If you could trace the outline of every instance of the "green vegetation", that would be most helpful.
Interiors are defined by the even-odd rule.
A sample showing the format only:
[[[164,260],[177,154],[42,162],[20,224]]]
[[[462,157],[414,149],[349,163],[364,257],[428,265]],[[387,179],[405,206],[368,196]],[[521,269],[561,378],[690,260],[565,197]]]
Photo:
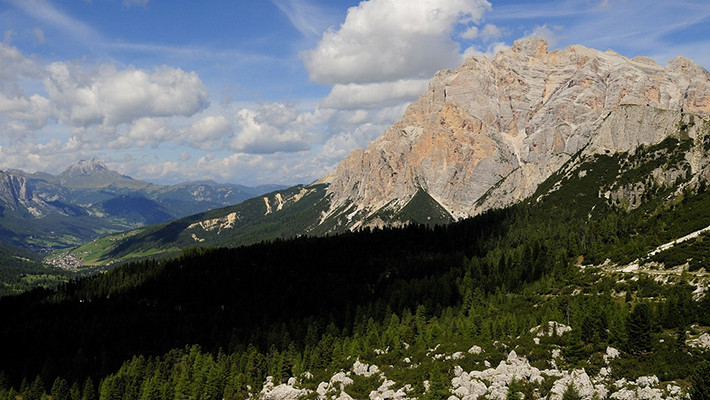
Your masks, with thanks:
[[[6,245],[0,245],[0,297],[21,293],[37,287],[54,287],[69,280],[74,275],[68,272],[55,268],[43,265],[37,260],[35,255],[25,250],[11,247]]]
[[[103,252],[96,253],[94,258],[100,262],[116,259],[131,259],[147,254],[157,255],[161,253],[168,255],[174,254],[174,249],[186,249],[197,245],[214,247],[225,246],[235,246],[255,243],[276,238],[290,238],[305,232],[316,234],[326,234],[325,226],[315,226],[326,206],[324,199],[326,185],[315,185],[310,187],[298,186],[245,201],[237,205],[210,211],[166,223],[143,228],[135,234],[120,241]],[[207,220],[226,218],[230,214],[236,214],[235,228],[222,230],[218,229],[206,230],[199,227],[188,229],[192,225]],[[286,199],[296,196],[298,200],[290,203],[280,211],[275,205],[269,213],[264,201],[264,196],[274,202],[276,194]]]

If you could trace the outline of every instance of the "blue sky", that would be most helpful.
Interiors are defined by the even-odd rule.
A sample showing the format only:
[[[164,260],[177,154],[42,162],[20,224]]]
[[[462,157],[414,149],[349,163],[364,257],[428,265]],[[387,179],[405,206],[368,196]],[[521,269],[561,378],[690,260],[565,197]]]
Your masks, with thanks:
[[[98,157],[122,173],[161,184],[203,179],[254,185],[265,183],[308,183],[331,172],[352,149],[365,146],[401,116],[408,103],[416,99],[436,70],[456,67],[470,54],[491,56],[520,38],[539,35],[548,41],[550,50],[577,43],[601,50],[612,49],[628,57],[646,55],[663,64],[680,54],[710,68],[710,4],[705,0],[654,1],[632,0],[497,1],[493,0],[257,0],[224,1],[142,0],[0,0],[0,151],[0,168],[57,173],[80,159]]]

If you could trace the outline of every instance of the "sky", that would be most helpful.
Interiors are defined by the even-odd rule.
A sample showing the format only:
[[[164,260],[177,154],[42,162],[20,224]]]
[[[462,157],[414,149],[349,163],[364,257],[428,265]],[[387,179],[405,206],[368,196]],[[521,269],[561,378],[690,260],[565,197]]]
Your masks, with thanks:
[[[0,0],[0,168],[57,174],[78,160],[98,158],[115,170],[135,178],[163,184],[209,179],[219,182],[250,185],[310,183],[330,173],[354,149],[364,147],[402,116],[407,106],[426,90],[429,79],[440,69],[454,69],[470,55],[492,56],[522,37],[537,36],[547,40],[549,51],[579,44],[602,50],[612,49],[626,57],[649,56],[663,65],[676,56],[686,57],[710,69],[710,3],[706,0],[502,0],[206,0]]]

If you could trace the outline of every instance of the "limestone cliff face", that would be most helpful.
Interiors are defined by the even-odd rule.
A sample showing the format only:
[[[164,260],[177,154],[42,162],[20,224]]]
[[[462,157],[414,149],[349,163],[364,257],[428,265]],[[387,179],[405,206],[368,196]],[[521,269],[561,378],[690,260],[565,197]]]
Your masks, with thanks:
[[[409,107],[401,120],[390,127],[364,150],[353,151],[339,166],[330,184],[331,208],[325,216],[340,212],[355,221],[385,208],[400,209],[422,188],[456,218],[474,215],[490,208],[510,204],[532,194],[536,188],[574,154],[585,147],[611,112],[625,105],[640,105],[628,112],[642,113],[620,119],[646,118],[641,109],[658,109],[706,115],[710,115],[710,73],[686,58],[675,58],[664,67],[645,57],[628,58],[611,51],[603,52],[581,46],[571,46],[563,50],[547,51],[547,43],[540,39],[531,38],[518,41],[509,49],[500,52],[491,59],[480,56],[469,58],[456,70],[438,72],[430,83],[428,91]],[[623,151],[645,140],[614,131],[617,127],[607,123],[604,139],[596,144],[609,151]]]
[[[24,213],[28,213],[35,217],[39,217],[43,215],[46,209],[50,207],[41,197],[34,193],[25,177],[10,173],[0,171],[0,215],[2,215],[2,210],[7,209]]]

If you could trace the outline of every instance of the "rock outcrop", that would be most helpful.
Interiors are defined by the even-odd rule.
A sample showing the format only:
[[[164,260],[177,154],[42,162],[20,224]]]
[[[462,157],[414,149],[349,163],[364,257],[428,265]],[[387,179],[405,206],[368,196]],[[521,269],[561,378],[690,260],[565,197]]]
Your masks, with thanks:
[[[670,128],[677,128],[677,120],[668,121],[681,112],[710,116],[710,73],[686,58],[679,57],[662,66],[645,57],[628,58],[611,51],[603,52],[581,46],[571,46],[563,50],[547,51],[547,43],[540,39],[530,38],[517,41],[511,48],[500,52],[491,59],[481,56],[471,57],[460,67],[452,71],[441,71],[431,80],[428,91],[409,107],[401,120],[389,128],[366,148],[354,151],[339,166],[328,189],[331,197],[330,208],[322,220],[335,214],[346,215],[352,229],[380,210],[400,210],[420,190],[425,191],[455,218],[471,216],[491,208],[508,205],[531,195],[540,183],[561,167],[574,154],[593,141],[595,151],[625,151],[664,137]],[[618,128],[636,123],[637,127],[657,127],[639,137]],[[624,110],[607,119],[617,109]],[[640,107],[623,109],[631,104]],[[673,111],[666,114],[655,110]]]
[[[451,372],[452,377],[447,388],[450,394],[447,400],[473,400],[478,399],[501,400],[512,397],[523,398],[521,393],[509,393],[515,387],[512,383],[531,384],[536,387],[534,398],[553,400],[560,400],[570,386],[574,388],[582,399],[608,398],[620,400],[680,400],[687,397],[682,388],[674,383],[661,383],[656,376],[642,376],[630,381],[625,379],[613,380],[608,373],[610,359],[618,357],[619,351],[610,347],[605,358],[606,367],[602,367],[600,373],[592,377],[583,369],[564,370],[554,367],[550,369],[540,369],[531,365],[526,357],[520,356],[513,350],[493,369],[486,360],[487,369],[466,371],[458,365],[454,366]],[[381,384],[369,393],[369,400],[403,400],[416,398],[411,384],[401,384],[387,378],[377,366],[364,364],[357,360],[349,371],[341,371],[332,376],[329,381],[319,383],[315,391],[299,387],[298,380],[291,377],[288,382],[276,386],[269,375],[266,380],[260,393],[256,398],[260,400],[294,400],[299,398],[354,400],[347,392],[347,388],[354,383],[353,376],[378,376],[381,380]],[[428,381],[423,381],[422,386],[428,391]],[[544,392],[539,391],[546,386]]]

